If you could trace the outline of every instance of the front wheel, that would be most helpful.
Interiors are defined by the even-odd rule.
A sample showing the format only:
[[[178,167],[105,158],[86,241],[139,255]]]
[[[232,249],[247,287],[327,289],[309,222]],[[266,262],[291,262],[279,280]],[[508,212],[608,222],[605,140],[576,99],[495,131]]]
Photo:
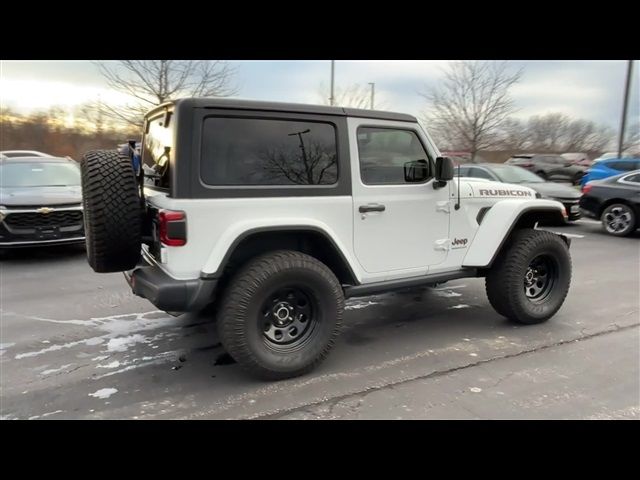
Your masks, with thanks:
[[[544,322],[553,316],[561,307],[569,290],[571,278],[571,261],[568,248],[564,241],[557,235],[549,232],[530,229],[524,229],[516,232],[511,239],[509,246],[499,255],[486,278],[486,291],[491,304],[497,312],[515,322],[523,324],[535,324]]]
[[[601,216],[602,225],[606,232],[612,235],[619,236],[626,236],[632,233],[635,229],[636,220],[634,212],[628,205],[622,204],[614,204],[607,207],[603,212]]]
[[[268,380],[276,380],[298,376],[310,371],[324,359],[332,347],[339,332],[344,308],[344,297],[340,283],[328,267],[313,257],[296,251],[278,251],[262,255],[248,262],[232,279],[223,297],[218,316],[218,331],[223,345],[234,360],[256,377]]]

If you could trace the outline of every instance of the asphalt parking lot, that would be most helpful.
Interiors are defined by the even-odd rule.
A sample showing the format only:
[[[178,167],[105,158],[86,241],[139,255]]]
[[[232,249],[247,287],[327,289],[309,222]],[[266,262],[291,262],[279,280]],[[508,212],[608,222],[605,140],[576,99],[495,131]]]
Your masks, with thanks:
[[[211,318],[205,313],[172,317],[131,294],[121,274],[94,274],[79,248],[55,248],[13,251],[3,257],[0,266],[1,317],[0,326],[1,419],[225,419],[250,418],[321,419],[539,419],[640,419],[640,235],[619,239],[604,234],[595,222],[582,221],[562,229],[585,237],[572,240],[573,285],[562,309],[548,323],[536,326],[514,326],[493,311],[485,296],[483,279],[461,279],[433,288],[424,288],[349,300],[344,332],[334,351],[318,369],[305,377],[274,383],[259,382],[247,377],[222,350]]]

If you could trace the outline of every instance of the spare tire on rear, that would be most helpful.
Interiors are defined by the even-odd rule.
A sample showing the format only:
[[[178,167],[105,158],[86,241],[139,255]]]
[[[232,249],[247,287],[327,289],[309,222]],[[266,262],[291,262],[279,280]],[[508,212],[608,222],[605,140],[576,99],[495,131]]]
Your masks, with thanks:
[[[84,155],[81,164],[85,235],[88,262],[94,271],[101,273],[124,271],[134,268],[139,261],[140,255],[142,228],[142,210],[138,187],[130,159],[121,155],[115,150],[97,150],[88,152]]]

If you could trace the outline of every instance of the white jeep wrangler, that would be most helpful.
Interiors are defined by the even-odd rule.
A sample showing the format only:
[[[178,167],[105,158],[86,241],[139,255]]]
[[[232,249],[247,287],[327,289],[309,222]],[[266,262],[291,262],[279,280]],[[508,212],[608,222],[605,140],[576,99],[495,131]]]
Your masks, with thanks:
[[[133,169],[131,157],[115,151],[89,151],[81,162],[88,264],[97,272],[124,271],[133,292],[168,312],[195,311],[214,303],[221,340],[229,355],[253,374],[265,379],[281,379],[307,373],[327,355],[339,332],[346,298],[470,277],[485,277],[488,299],[498,313],[523,325],[543,322],[558,312],[568,292],[572,272],[567,237],[537,229],[537,225],[562,224],[567,215],[561,203],[536,198],[535,191],[522,186],[457,179],[450,159],[441,157],[431,138],[410,115],[369,110],[223,99],[194,98],[175,101],[153,109],[145,118],[142,145],[142,168]]]

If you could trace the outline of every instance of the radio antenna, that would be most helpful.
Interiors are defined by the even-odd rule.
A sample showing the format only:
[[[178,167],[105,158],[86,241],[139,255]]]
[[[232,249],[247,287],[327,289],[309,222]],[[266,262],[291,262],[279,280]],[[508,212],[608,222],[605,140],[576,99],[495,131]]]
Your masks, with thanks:
[[[460,209],[460,162],[458,162],[457,171],[458,172],[457,179],[457,202],[454,207],[456,211]]]

